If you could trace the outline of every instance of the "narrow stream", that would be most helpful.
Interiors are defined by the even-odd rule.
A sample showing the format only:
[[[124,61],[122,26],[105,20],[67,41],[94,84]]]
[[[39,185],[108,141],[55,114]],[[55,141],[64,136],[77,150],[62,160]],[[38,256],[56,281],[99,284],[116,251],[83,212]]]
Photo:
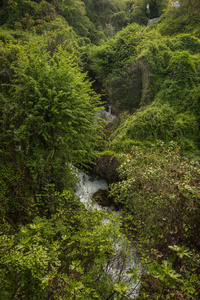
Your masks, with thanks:
[[[92,195],[100,189],[104,190],[108,190],[108,186],[106,180],[102,179],[95,180],[90,176],[83,173],[77,173],[80,179],[80,183],[76,186],[75,193],[79,198],[81,202],[85,205],[87,209],[96,210],[94,209],[100,210],[104,209],[108,214],[108,218],[104,220],[103,224],[109,223],[109,214],[114,214],[117,224],[116,225],[116,229],[119,233],[119,239],[115,240],[111,238],[113,246],[113,251],[115,254],[115,259],[111,262],[105,265],[104,271],[111,275],[112,279],[117,283],[122,282],[128,283],[130,288],[126,291],[126,299],[136,299],[139,291],[140,284],[140,280],[134,281],[128,273],[131,268],[137,267],[138,273],[140,278],[140,264],[135,253],[135,249],[134,248],[127,239],[125,235],[120,232],[120,213],[109,207],[105,208],[92,201]]]

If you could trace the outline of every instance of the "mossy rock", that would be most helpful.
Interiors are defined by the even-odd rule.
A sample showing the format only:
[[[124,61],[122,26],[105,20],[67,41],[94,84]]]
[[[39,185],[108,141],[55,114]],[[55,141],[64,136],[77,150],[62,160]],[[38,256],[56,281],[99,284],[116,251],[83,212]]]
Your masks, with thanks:
[[[108,190],[104,190],[100,189],[92,195],[92,199],[100,205],[104,207],[114,207],[115,210],[119,210],[119,206],[114,202],[114,198],[109,196],[109,192]]]
[[[118,157],[116,157],[112,155],[103,155],[103,156],[97,159],[94,169],[93,168],[94,173],[106,179],[109,185],[110,184],[119,181],[119,174],[117,170],[118,167],[119,169],[120,164],[117,158]]]
[[[93,194],[92,199],[93,199],[100,205],[104,207],[107,206],[112,206],[112,201],[109,197],[109,192],[110,191],[106,190],[99,189],[98,191]]]

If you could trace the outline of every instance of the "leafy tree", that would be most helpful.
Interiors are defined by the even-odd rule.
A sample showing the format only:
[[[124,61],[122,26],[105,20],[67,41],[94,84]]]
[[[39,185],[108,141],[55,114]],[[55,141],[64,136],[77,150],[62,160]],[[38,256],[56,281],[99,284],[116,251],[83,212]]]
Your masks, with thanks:
[[[35,200],[36,194],[40,194],[41,190],[46,194],[44,188],[54,183],[56,190],[62,190],[68,183],[69,166],[65,163],[70,162],[79,165],[91,161],[95,156],[94,149],[97,143],[99,123],[95,122],[95,117],[99,109],[99,97],[91,90],[91,84],[80,70],[72,55],[59,47],[52,57],[44,44],[39,41],[33,40],[23,46],[16,44],[1,45],[1,54],[3,58],[3,65],[1,93],[1,170],[8,169],[12,175],[2,174],[1,180],[6,184],[8,197],[11,208],[18,203],[19,209],[26,212],[27,206],[32,206]],[[51,188],[47,188],[51,194]],[[43,206],[42,201],[38,202]],[[12,191],[14,187],[14,195]],[[49,194],[49,202],[51,198]]]
[[[73,0],[68,0],[62,1],[64,0],[56,0],[54,3],[57,8],[58,12],[66,19],[70,26],[72,26],[77,33],[83,36],[87,36],[88,34],[89,29],[92,25],[90,21],[86,15],[86,10],[85,5],[83,1],[79,0],[71,1]]]
[[[15,29],[13,28],[19,27],[25,29],[31,30],[35,27],[43,27],[44,24],[55,18],[55,10],[53,6],[49,3],[45,1],[20,0],[12,1],[3,0],[2,6],[0,9],[1,22],[1,26],[5,24],[10,28]]]

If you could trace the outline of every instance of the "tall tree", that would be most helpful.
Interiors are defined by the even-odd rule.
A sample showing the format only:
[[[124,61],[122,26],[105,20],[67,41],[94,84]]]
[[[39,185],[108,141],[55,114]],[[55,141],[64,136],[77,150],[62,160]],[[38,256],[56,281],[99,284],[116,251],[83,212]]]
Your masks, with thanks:
[[[3,58],[3,66],[2,79],[0,115],[1,173],[1,182],[7,186],[6,194],[9,199],[18,199],[20,205],[25,208],[31,204],[26,201],[29,195],[33,196],[45,189],[48,184],[54,184],[57,190],[62,190],[68,183],[66,177],[68,167],[66,163],[71,162],[77,165],[89,162],[95,155],[94,150],[98,137],[98,124],[95,120],[100,98],[91,90],[91,83],[87,80],[86,75],[82,74],[72,55],[60,48],[51,57],[44,44],[35,40],[27,43],[23,46],[17,44],[1,45],[1,54]],[[10,175],[2,170],[9,170]]]

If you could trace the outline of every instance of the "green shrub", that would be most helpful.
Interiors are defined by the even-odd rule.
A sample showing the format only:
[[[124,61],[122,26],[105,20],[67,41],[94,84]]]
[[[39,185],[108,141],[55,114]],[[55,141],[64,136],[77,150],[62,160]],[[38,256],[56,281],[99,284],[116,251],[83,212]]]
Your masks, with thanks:
[[[143,266],[146,267],[142,281],[142,287],[139,299],[187,299],[187,296],[195,299],[199,298],[198,292],[199,288],[199,269],[200,263],[199,254],[200,238],[199,223],[200,195],[199,191],[200,183],[200,166],[198,161],[194,159],[188,159],[180,154],[179,149],[174,141],[167,145],[158,140],[150,146],[133,146],[129,153],[120,155],[123,162],[119,169],[121,177],[121,181],[111,185],[111,195],[115,200],[117,204],[123,207],[122,213],[124,224],[124,228],[137,244],[139,254],[143,262]],[[179,258],[175,257],[174,252],[175,250]],[[149,276],[146,276],[146,271]]]
[[[128,145],[131,146],[131,143],[135,143],[135,141],[139,141],[143,143],[154,142],[158,139],[168,142],[172,140],[177,141],[181,146],[183,150],[192,150],[197,147],[198,137],[198,127],[197,118],[193,114],[189,114],[185,113],[177,114],[173,108],[166,104],[160,105],[155,105],[153,104],[149,106],[128,117],[123,121],[115,132],[111,135],[110,140],[110,148],[117,151],[123,152],[124,149],[128,150]]]

